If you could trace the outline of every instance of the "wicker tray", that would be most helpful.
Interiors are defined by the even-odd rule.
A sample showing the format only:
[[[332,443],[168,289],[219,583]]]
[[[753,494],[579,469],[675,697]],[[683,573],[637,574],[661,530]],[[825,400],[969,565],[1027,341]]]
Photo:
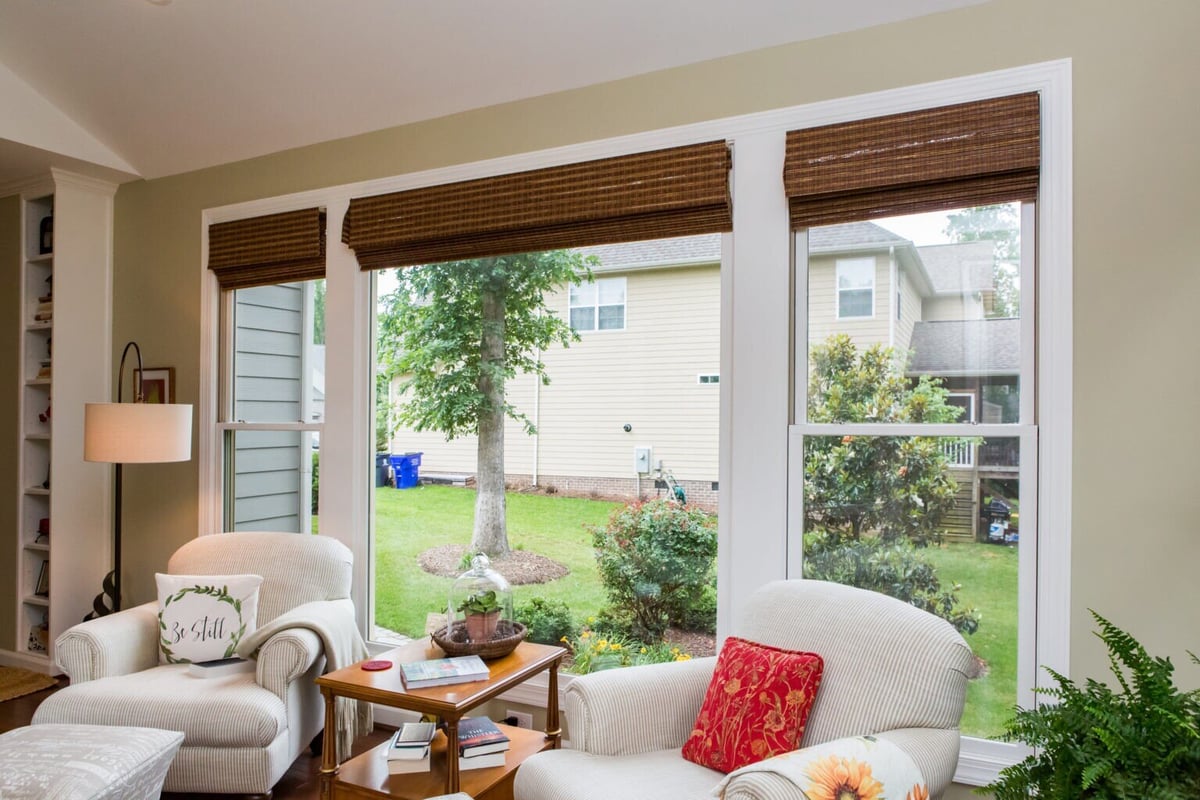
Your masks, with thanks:
[[[525,637],[527,630],[523,623],[500,620],[495,633],[490,641],[480,643],[468,641],[464,621],[457,621],[451,626],[449,636],[445,625],[430,634],[432,639],[448,656],[478,655],[485,660],[495,659],[510,654]]]

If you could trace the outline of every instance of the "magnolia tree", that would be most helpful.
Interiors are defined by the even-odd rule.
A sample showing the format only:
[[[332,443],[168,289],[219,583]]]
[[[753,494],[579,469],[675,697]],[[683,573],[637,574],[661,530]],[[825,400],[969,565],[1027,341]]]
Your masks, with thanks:
[[[876,531],[884,539],[904,537],[920,544],[934,535],[945,513],[953,506],[957,485],[948,470],[949,461],[936,437],[850,436],[812,436],[805,438],[805,530],[823,530],[835,543],[843,539],[858,540],[865,531]],[[848,335],[835,335],[811,349],[808,420],[814,423],[945,423],[955,421],[962,410],[947,403],[948,392],[938,382],[923,375],[914,385],[904,374],[903,365],[892,348],[875,345],[860,354]]]
[[[544,384],[550,382],[539,353],[557,344],[565,347],[579,338],[564,320],[546,305],[546,296],[568,283],[591,280],[590,267],[580,253],[558,250],[425,265],[398,270],[399,286],[380,301],[378,351],[380,368],[388,380],[401,376],[401,400],[395,412],[395,420],[418,431],[437,430],[450,439],[466,435],[478,436],[475,516],[471,549],[495,557],[509,553],[506,528],[504,432],[506,416],[521,422],[528,433],[535,432],[531,420],[506,400],[505,383],[519,373],[535,374]]]

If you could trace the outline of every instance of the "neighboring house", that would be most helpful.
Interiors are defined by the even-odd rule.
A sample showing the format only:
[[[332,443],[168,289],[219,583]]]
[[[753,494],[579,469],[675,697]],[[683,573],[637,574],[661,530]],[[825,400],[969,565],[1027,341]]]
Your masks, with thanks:
[[[598,257],[594,283],[575,286],[549,297],[548,306],[570,322],[581,338],[568,349],[554,348],[542,355],[551,381],[546,387],[524,375],[509,383],[508,399],[534,422],[539,433],[529,437],[516,422],[508,422],[506,445],[507,480],[514,487],[536,486],[573,495],[613,497],[664,496],[663,473],[668,471],[684,488],[690,501],[715,509],[718,467],[720,284],[720,235],[710,235],[585,248],[581,252]],[[1008,421],[1007,410],[1015,412],[1016,320],[984,318],[992,302],[992,242],[919,247],[876,224],[863,222],[809,230],[810,345],[838,332],[849,334],[861,350],[879,342],[911,354],[910,373],[942,377],[954,403],[964,409],[963,422]],[[447,443],[441,433],[398,429],[392,437],[392,452],[422,452],[422,478],[465,480],[475,473],[476,440],[468,436]],[[948,524],[962,535],[974,535],[982,476],[974,445],[948,447],[962,488],[958,512]],[[636,460],[644,448],[650,456]]]

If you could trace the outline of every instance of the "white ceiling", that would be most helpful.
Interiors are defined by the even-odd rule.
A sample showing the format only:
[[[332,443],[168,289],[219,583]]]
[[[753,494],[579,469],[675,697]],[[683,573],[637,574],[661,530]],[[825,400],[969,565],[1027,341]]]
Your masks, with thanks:
[[[0,184],[57,166],[97,165],[91,173],[115,179],[154,178],[489,105],[984,2],[975,0],[573,0],[0,0]]]

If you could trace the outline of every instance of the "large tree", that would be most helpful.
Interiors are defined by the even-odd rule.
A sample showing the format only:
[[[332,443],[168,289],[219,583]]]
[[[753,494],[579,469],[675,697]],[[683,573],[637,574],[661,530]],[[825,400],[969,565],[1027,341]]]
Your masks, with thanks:
[[[903,537],[921,543],[934,536],[944,514],[953,506],[956,484],[948,469],[948,459],[937,437],[849,436],[810,436],[805,439],[805,530],[823,530],[833,541],[858,540],[863,533],[875,530],[885,539]],[[962,411],[947,403],[948,393],[937,380],[923,375],[915,384],[904,375],[904,363],[892,348],[875,345],[860,353],[848,335],[838,334],[811,348],[808,421],[815,423],[943,423],[955,421]]]
[[[506,400],[505,383],[519,373],[531,373],[544,383],[550,382],[540,353],[556,344],[566,347],[579,336],[546,303],[546,295],[570,283],[592,279],[590,269],[581,253],[556,250],[419,266],[398,270],[398,287],[381,300],[378,351],[381,368],[388,379],[400,376],[401,400],[396,410],[396,420],[416,430],[440,430],[448,440],[469,434],[478,436],[475,516],[471,549],[502,557],[509,552],[506,528],[504,432],[506,416],[521,422],[528,433],[535,432],[531,420]]]
[[[994,247],[994,297],[992,317],[1016,317],[1019,312],[1020,217],[1018,204],[1000,204],[967,208],[959,212],[949,214],[944,232],[956,242],[991,241]]]

